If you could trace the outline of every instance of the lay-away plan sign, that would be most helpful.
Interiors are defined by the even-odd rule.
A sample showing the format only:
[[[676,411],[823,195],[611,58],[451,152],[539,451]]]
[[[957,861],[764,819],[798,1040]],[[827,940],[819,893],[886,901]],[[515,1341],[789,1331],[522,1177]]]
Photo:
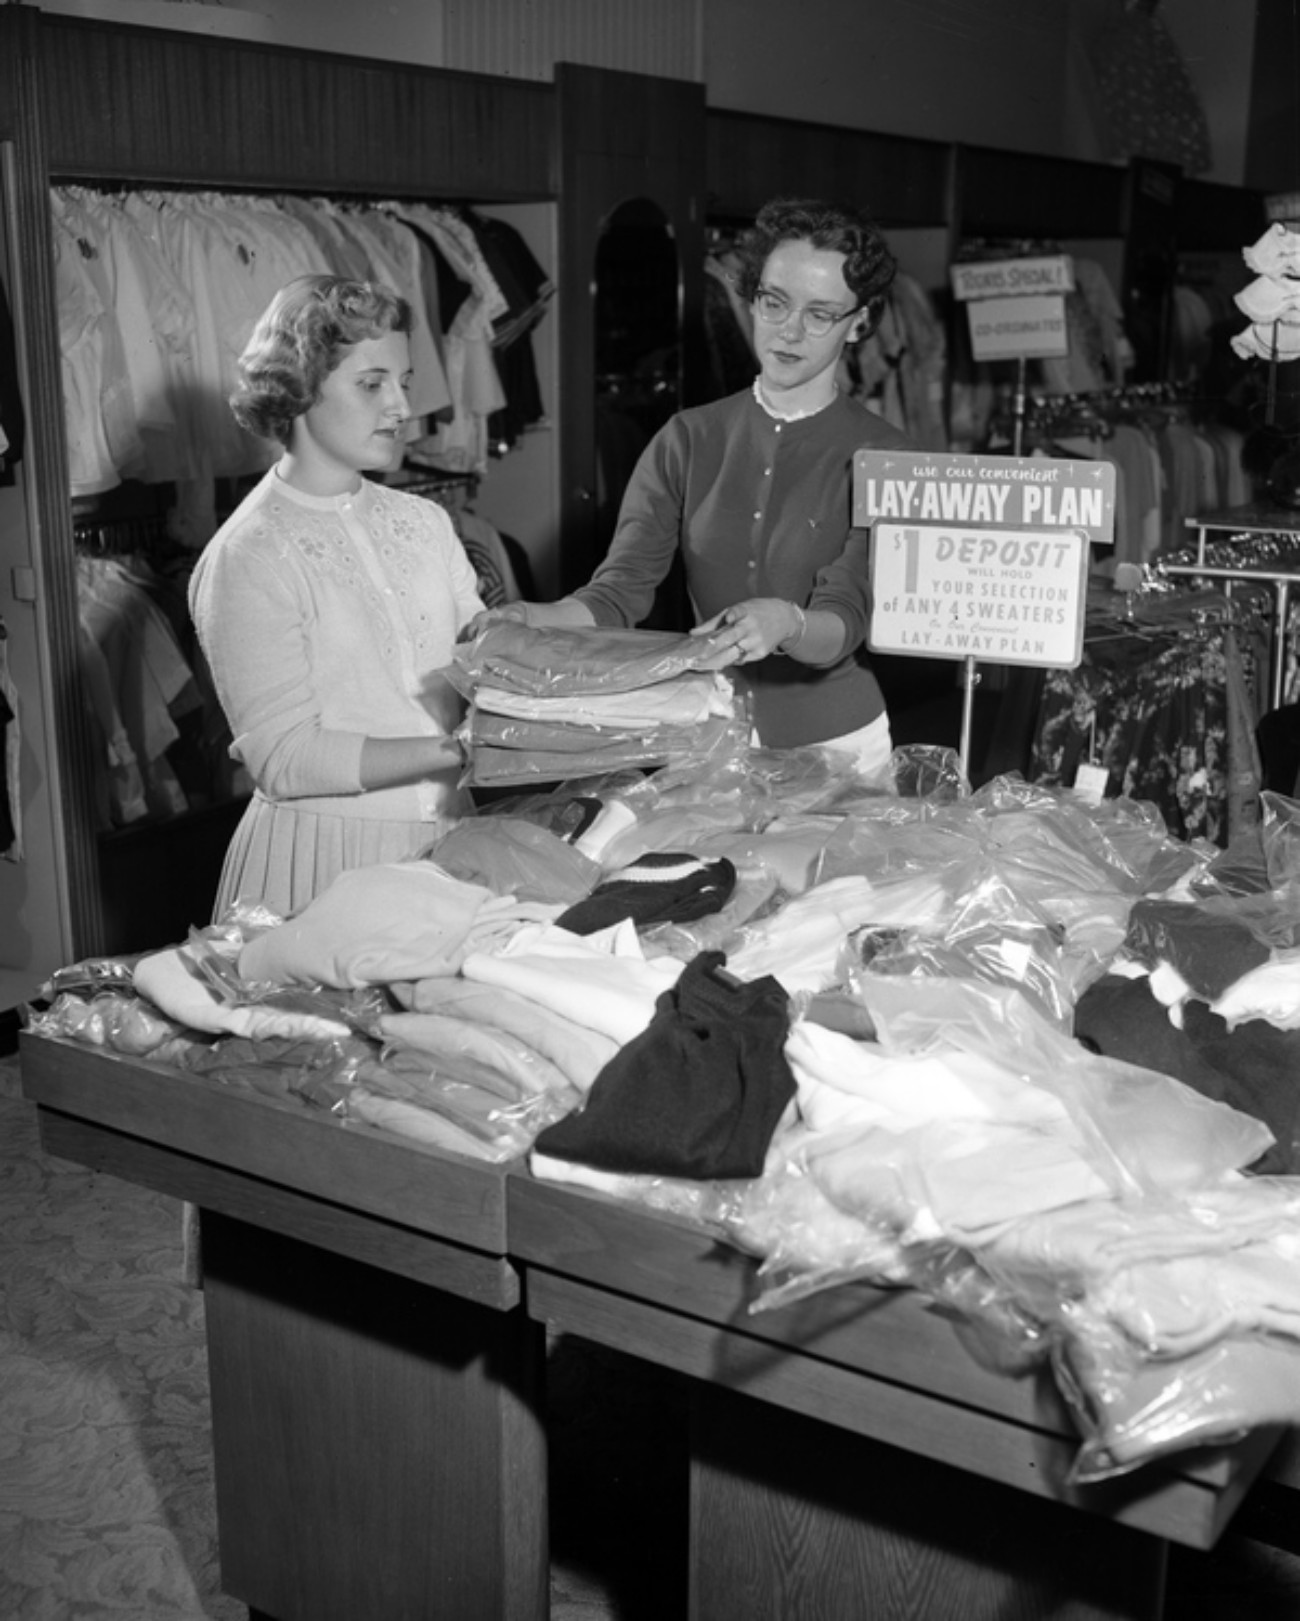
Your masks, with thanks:
[[[1115,469],[1111,463],[1081,460],[859,450],[854,457],[853,522],[871,528],[870,567],[873,600],[868,640],[874,651],[1070,669],[1081,662],[1090,544],[1112,542],[1114,527]]]

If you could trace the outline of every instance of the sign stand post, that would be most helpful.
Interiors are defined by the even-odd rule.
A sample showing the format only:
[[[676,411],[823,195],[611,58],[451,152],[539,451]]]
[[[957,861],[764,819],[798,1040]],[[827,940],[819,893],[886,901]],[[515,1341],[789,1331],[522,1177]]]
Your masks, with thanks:
[[[963,700],[959,751],[962,774],[966,781],[970,782],[972,728],[975,690],[981,679],[976,667],[976,659],[968,655],[964,660],[963,689]]]
[[[1013,428],[1012,455],[1019,457],[1023,451],[1024,434],[1027,412],[1027,357],[1022,355],[1017,358],[1017,369],[1015,389],[1013,399]]]

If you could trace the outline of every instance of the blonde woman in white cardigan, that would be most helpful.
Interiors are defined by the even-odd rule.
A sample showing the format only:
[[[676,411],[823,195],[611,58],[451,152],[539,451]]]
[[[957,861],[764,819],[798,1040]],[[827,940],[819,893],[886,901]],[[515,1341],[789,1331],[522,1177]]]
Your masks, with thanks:
[[[191,614],[233,736],[232,753],[248,768],[256,791],[228,849],[215,909],[219,918],[235,900],[262,903],[283,916],[299,910],[345,869],[412,856],[473,806],[459,785],[462,751],[453,736],[463,703],[443,674],[460,630],[483,610],[473,569],[443,509],[365,477],[399,463],[409,411],[411,310],[401,297],[377,284],[314,274],[294,281],[275,296],[243,352],[232,408],[242,427],[284,445],[281,457],[223,525],[199,559],[190,586]]]

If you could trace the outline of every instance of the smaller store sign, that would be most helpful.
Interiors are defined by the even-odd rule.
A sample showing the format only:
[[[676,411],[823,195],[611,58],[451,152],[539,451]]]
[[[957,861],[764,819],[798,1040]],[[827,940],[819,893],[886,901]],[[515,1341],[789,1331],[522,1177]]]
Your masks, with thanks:
[[[1068,255],[966,263],[949,267],[955,298],[966,303],[974,360],[991,361],[1064,357],[1069,351],[1063,295],[1075,288],[1073,261]]]
[[[861,450],[855,454],[853,522],[872,529],[870,556],[872,611],[867,641],[875,651],[1071,669],[1081,662],[1090,544],[1113,539],[1115,470],[1108,462]]]
[[[950,275],[954,296],[959,301],[1065,293],[1074,289],[1073,259],[1067,254],[1029,258],[974,262],[950,266]]]
[[[1063,357],[1069,352],[1064,300],[1061,296],[1048,296],[980,300],[967,306],[973,359],[987,361]]]

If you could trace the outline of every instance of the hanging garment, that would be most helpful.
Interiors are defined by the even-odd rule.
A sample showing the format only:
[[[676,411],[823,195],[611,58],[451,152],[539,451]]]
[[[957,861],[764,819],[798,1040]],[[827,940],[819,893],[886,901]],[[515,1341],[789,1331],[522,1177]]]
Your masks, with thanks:
[[[23,453],[25,436],[25,415],[19,387],[15,336],[4,283],[0,279],[0,487],[14,484],[16,475],[15,468]]]
[[[914,449],[948,449],[949,443],[944,400],[947,365],[947,336],[927,291],[912,277],[900,272],[890,291],[878,329],[845,355],[850,391],[863,403],[904,432]]]
[[[19,863],[23,858],[21,777],[20,775],[21,737],[19,718],[19,696],[8,667],[8,634],[4,622],[0,620],[0,762],[4,766],[0,778],[0,858]]]
[[[73,495],[99,494],[121,483],[120,466],[143,456],[143,448],[133,426],[121,333],[106,299],[107,289],[91,272],[99,253],[70,201],[54,192],[51,217],[70,489]]]
[[[705,263],[703,319],[710,361],[711,398],[723,398],[750,385],[758,367],[752,339],[752,315],[736,294],[734,280],[734,255],[728,255],[726,260],[711,255]]]
[[[106,195],[69,185],[51,190],[70,489],[77,495],[103,494],[129,477],[177,485],[171,532],[185,547],[198,552],[217,528],[216,479],[249,477],[270,467],[278,448],[240,428],[227,403],[237,379],[237,360],[262,312],[280,287],[304,274],[327,273],[387,283],[412,306],[413,434],[425,422],[442,465],[484,470],[489,449],[498,455],[544,416],[529,337],[554,290],[509,226],[469,221],[451,209],[421,211],[422,230],[386,206],[344,205],[325,199],[150,191]],[[448,303],[453,329],[441,329],[439,276],[446,274],[462,296]],[[510,282],[513,296],[506,300],[488,269],[485,247]],[[492,413],[503,413],[495,441],[488,445]],[[14,407],[10,448],[22,424]],[[11,460],[0,448],[0,479]]]
[[[436,464],[458,470],[486,471],[488,459],[488,418],[507,404],[492,352],[493,321],[508,314],[509,305],[491,274],[469,226],[450,210],[412,204],[385,204],[398,218],[429,237],[459,284],[460,302],[445,285],[440,291],[441,306],[450,319],[442,342],[453,411],[452,421],[439,423],[426,456]]]
[[[166,818],[187,809],[187,800],[166,753],[180,736],[175,710],[194,707],[198,701],[192,673],[168,621],[137,579],[131,577],[123,559],[79,556],[77,574],[80,615],[103,655],[115,706],[142,776],[146,801],[152,813]]]
[[[510,223],[472,210],[465,215],[491,272],[507,301],[508,311],[493,321],[492,349],[506,398],[505,405],[490,414],[487,425],[490,455],[501,456],[516,445],[524,433],[545,423],[546,415],[531,337],[554,295],[555,286],[533,254],[520,232]]]
[[[1048,671],[1031,760],[1031,780],[1050,785],[1072,785],[1080,764],[1092,758],[1107,769],[1113,791],[1155,804],[1173,835],[1188,840],[1199,837],[1225,843],[1227,836],[1228,717],[1226,699],[1225,647],[1222,636],[1209,630],[1199,635],[1115,637],[1086,643],[1084,661],[1073,671]]]

